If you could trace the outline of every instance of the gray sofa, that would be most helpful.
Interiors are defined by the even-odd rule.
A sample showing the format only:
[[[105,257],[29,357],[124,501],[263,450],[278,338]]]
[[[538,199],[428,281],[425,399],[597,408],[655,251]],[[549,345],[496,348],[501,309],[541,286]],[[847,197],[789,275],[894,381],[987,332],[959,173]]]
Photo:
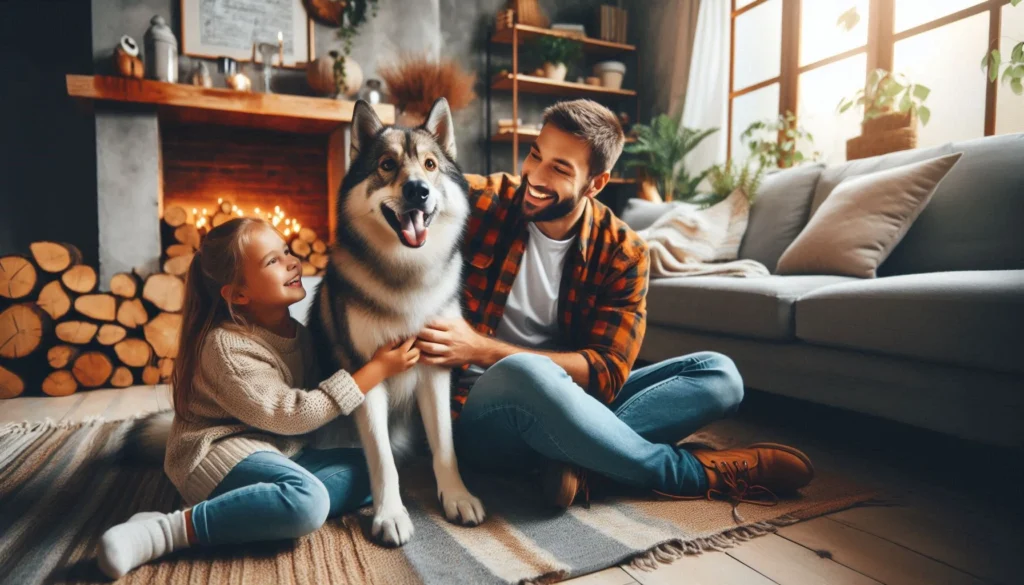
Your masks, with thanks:
[[[903,152],[831,166],[809,165],[767,176],[753,205],[739,255],[762,262],[774,273],[766,278],[687,277],[652,280],[648,297],[648,330],[639,358],[654,361],[699,350],[719,351],[734,359],[750,388],[867,413],[974,440],[1017,447],[1024,446],[1024,134],[1014,134]],[[878,279],[864,280],[842,276],[781,276],[774,274],[777,261],[821,203],[843,179],[955,152],[964,153],[906,236],[880,268]],[[621,216],[634,229],[644,229],[672,205],[630,200]]]

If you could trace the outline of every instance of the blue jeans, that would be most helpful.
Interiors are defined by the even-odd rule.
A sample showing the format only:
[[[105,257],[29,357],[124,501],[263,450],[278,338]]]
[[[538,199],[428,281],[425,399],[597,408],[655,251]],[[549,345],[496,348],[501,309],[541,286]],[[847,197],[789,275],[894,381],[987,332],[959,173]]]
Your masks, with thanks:
[[[577,465],[625,485],[679,495],[697,495],[707,491],[707,475],[694,456],[674,444],[705,425],[735,410],[743,397],[743,382],[733,362],[724,355],[703,351],[634,370],[611,405],[605,405],[580,388],[564,370],[547,357],[524,353],[505,358],[486,371],[474,384],[455,427],[456,450],[460,461],[483,471],[526,471],[549,459]]]
[[[256,452],[238,463],[218,485],[208,499],[192,507],[192,519],[198,542],[203,545],[215,545],[298,538],[316,531],[328,519],[362,507],[372,501],[367,467],[362,449],[335,449],[325,450],[305,449],[290,460],[277,452]]]

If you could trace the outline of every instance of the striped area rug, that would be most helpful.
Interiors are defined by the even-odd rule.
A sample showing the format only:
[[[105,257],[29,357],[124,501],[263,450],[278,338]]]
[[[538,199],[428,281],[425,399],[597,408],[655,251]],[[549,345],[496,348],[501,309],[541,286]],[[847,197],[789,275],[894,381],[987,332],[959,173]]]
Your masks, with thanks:
[[[452,584],[464,585],[558,581],[629,561],[643,569],[687,554],[721,549],[774,530],[778,526],[845,508],[868,499],[871,494],[838,477],[822,472],[802,495],[773,507],[740,506],[744,524],[735,524],[729,503],[705,501],[670,502],[621,496],[596,500],[588,510],[578,506],[561,515],[551,513],[537,499],[537,483],[466,473],[466,483],[484,502],[490,516],[483,525],[471,529],[454,526],[440,517],[429,462],[402,471],[403,490],[416,530],[413,540],[400,550],[376,546],[365,537],[369,522],[367,512],[329,521],[321,530],[299,541],[186,551],[140,568],[122,579],[120,583],[215,584]],[[106,528],[141,510],[171,511],[180,506],[180,499],[159,468],[127,467],[116,458],[132,421],[107,422],[97,419],[69,424],[25,423],[0,426],[0,583],[104,583],[93,557],[98,538]],[[716,443],[714,435],[700,437],[701,441]],[[729,437],[726,442],[739,444],[739,437]]]

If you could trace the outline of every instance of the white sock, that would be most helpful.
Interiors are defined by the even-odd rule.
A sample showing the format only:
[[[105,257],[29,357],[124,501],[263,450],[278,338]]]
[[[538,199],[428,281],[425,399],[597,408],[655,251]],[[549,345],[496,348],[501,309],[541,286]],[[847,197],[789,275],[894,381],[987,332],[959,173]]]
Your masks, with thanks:
[[[110,528],[103,534],[97,556],[98,565],[105,575],[113,579],[118,579],[140,565],[180,549],[188,547],[185,517],[181,510],[168,514],[154,513],[150,512],[136,514],[126,522]]]

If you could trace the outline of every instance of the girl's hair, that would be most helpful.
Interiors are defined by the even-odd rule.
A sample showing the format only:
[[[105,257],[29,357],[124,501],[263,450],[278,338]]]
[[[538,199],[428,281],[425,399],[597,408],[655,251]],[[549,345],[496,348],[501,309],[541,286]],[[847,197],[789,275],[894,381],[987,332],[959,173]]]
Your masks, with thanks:
[[[186,419],[191,418],[187,407],[191,400],[195,378],[198,374],[199,360],[206,337],[213,328],[227,325],[242,330],[250,329],[245,317],[220,295],[223,285],[242,285],[244,251],[253,233],[264,227],[276,229],[264,219],[236,218],[214,228],[206,235],[191,262],[185,280],[185,294],[182,325],[179,337],[180,348],[171,378],[173,393],[173,404],[176,415]]]

